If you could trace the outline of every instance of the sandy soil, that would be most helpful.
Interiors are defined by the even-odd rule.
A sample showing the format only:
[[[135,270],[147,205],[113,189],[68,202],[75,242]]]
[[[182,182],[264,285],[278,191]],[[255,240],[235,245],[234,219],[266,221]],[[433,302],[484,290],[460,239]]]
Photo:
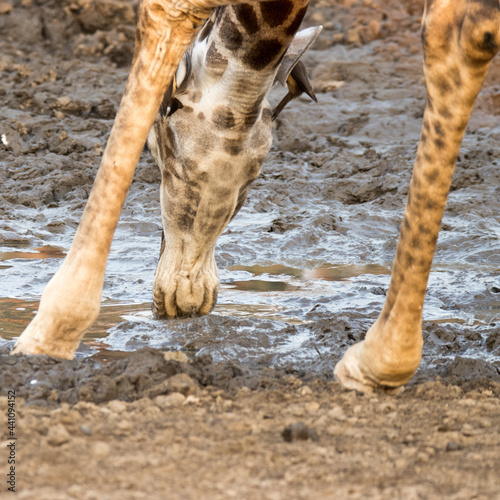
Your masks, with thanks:
[[[313,1],[304,25],[324,24],[325,28],[315,48],[304,59],[321,102],[317,106],[299,98],[279,119],[273,148],[242,212],[219,240],[217,259],[222,279],[220,306],[208,317],[166,325],[140,314],[111,321],[101,316],[102,334],[87,337],[76,360],[69,362],[40,357],[7,357],[14,338],[30,318],[43,287],[67,249],[92,184],[126,78],[133,47],[135,2],[124,0],[91,1],[13,0],[0,2],[0,99],[2,106],[0,157],[0,273],[0,385],[2,473],[7,473],[9,391],[15,391],[16,489],[19,498],[47,499],[224,498],[272,499],[391,498],[500,498],[500,224],[499,141],[500,135],[500,63],[496,61],[477,104],[459,159],[430,282],[424,322],[424,361],[412,382],[400,396],[365,396],[341,389],[332,376],[332,368],[347,346],[362,338],[383,303],[420,128],[424,95],[419,38],[421,1]],[[125,302],[128,308],[149,309],[152,276],[159,246],[158,171],[147,151],[143,152],[110,260],[103,305]],[[10,495],[6,481],[0,490],[0,499]],[[163,354],[180,348],[190,356]],[[283,91],[277,88],[269,99],[275,103]]]

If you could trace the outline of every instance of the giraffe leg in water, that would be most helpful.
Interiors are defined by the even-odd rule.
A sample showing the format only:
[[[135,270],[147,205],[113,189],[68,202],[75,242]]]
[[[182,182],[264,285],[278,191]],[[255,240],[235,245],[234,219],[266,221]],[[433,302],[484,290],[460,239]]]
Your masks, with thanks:
[[[378,319],[367,333],[364,341],[351,347],[335,368],[335,377],[346,387],[364,391],[378,389],[394,390],[410,380],[420,363],[422,344],[422,310],[430,270],[453,173],[461,142],[476,98],[481,88],[490,63],[500,46],[500,2],[487,0],[436,0],[427,3],[423,18],[422,35],[424,50],[424,68],[427,91],[427,98],[420,141],[392,272],[391,282],[384,307]]]

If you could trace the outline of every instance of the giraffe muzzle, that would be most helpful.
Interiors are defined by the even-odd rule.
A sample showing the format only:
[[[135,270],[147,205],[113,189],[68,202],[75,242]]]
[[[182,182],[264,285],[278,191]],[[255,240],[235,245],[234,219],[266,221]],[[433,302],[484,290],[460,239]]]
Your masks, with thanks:
[[[153,314],[159,318],[183,318],[201,316],[209,313],[216,304],[219,282],[213,247],[208,250],[204,255],[199,256],[197,260],[187,262],[177,246],[166,244],[161,255],[156,272],[153,290]]]

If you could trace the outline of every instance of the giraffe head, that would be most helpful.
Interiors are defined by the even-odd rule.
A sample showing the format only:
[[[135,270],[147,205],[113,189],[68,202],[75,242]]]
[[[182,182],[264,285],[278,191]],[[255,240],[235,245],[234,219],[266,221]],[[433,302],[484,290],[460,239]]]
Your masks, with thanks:
[[[214,256],[214,250],[217,238],[242,206],[251,183],[259,174],[261,165],[271,146],[273,122],[267,96],[275,81],[285,82],[303,54],[318,35],[321,28],[310,28],[294,35],[305,12],[305,3],[282,0],[253,6],[245,5],[217,9],[205,25],[181,62],[175,78],[167,92],[148,139],[148,145],[162,173],[161,200],[163,234],[160,258],[156,272],[153,293],[155,315],[162,317],[189,317],[208,313],[215,305],[219,283]]]

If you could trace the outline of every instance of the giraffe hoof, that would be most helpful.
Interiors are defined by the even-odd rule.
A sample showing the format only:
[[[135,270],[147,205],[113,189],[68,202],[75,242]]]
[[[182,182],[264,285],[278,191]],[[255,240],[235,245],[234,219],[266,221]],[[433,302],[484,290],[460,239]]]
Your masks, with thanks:
[[[350,347],[346,352],[341,360],[336,365],[334,371],[334,375],[337,381],[345,388],[355,390],[364,393],[383,392],[387,394],[397,394],[403,391],[404,387],[400,385],[393,386],[379,382],[374,377],[370,376],[363,370],[361,353],[364,347],[363,341]]]
[[[78,346],[78,342],[76,346],[63,343],[59,343],[55,344],[39,342],[35,340],[21,336],[16,343],[10,353],[10,355],[47,355],[64,359],[73,359],[75,350]]]

